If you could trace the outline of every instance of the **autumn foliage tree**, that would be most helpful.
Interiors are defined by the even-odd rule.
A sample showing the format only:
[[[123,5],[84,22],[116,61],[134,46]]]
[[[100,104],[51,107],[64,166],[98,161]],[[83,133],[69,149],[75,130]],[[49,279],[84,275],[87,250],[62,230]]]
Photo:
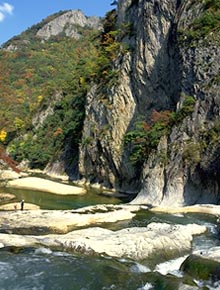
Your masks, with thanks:
[[[11,158],[9,156],[5,151],[1,145],[0,148],[0,160],[7,165],[14,171],[18,173],[21,171],[17,168],[18,163]]]
[[[135,127],[133,131],[128,132],[125,137],[125,145],[130,147],[131,154],[130,157],[130,161],[137,165],[141,165],[147,159],[149,155],[152,150],[156,150],[159,142],[162,136],[166,135],[169,131],[169,127],[171,119],[171,112],[167,110],[158,112],[159,111],[154,110],[150,117],[150,124],[143,120],[135,123]]]

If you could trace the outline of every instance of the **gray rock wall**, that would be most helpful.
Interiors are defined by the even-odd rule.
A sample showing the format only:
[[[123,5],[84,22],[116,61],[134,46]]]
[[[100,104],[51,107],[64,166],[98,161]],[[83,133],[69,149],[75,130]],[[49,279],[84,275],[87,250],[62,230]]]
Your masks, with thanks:
[[[122,163],[123,157],[123,138],[132,119],[136,109],[136,103],[133,96],[131,86],[131,80],[129,76],[130,68],[130,56],[128,55],[123,61],[123,65],[120,68],[120,78],[118,81],[118,85],[107,90],[106,95],[97,95],[98,86],[94,86],[88,95],[86,110],[86,116],[84,124],[84,128],[80,153],[80,171],[81,175],[91,182],[97,182],[104,186],[110,187],[123,188],[127,191],[132,191],[132,188],[137,188],[138,184],[137,180],[135,180],[135,174],[134,170],[126,161]],[[130,183],[131,187],[127,185]]]
[[[219,81],[215,81],[220,69],[219,55],[220,51],[218,43],[209,36],[206,38],[190,44],[186,42],[182,42],[178,44],[180,58],[179,67],[181,74],[181,81],[178,85],[182,95],[194,96],[196,102],[193,113],[182,121],[182,123],[173,127],[171,133],[167,139],[167,162],[166,166],[159,166],[158,157],[158,153],[155,154],[146,162],[143,173],[143,188],[133,203],[150,203],[156,205],[180,205],[200,203],[219,203],[219,139],[218,135],[219,109]],[[201,4],[189,5],[190,1],[186,2],[187,5],[183,5],[178,15],[178,30],[183,29],[187,29],[193,18],[192,11],[198,14],[201,12]],[[181,96],[176,108],[181,106]]]
[[[209,36],[205,39],[190,43],[184,40],[178,41],[178,31],[188,29],[194,18],[201,14],[202,8],[201,3],[186,1],[129,0],[125,1],[118,0],[118,26],[125,24],[132,24],[133,34],[125,36],[123,40],[132,49],[124,57],[120,56],[114,68],[120,71],[117,84],[110,88],[103,88],[101,96],[100,91],[95,86],[88,96],[88,103],[83,135],[83,139],[80,156],[80,175],[91,182],[97,182],[109,187],[113,187],[117,190],[129,193],[139,193],[133,203],[147,203],[155,205],[178,205],[200,203],[219,203],[219,198],[220,162],[219,149],[219,91],[219,73],[220,67],[219,54],[220,50],[218,41],[214,40]],[[194,111],[173,126],[168,135],[160,140],[157,151],[152,151],[146,159],[143,168],[134,167],[129,161],[129,152],[124,149],[123,142],[124,135],[133,128],[136,121],[141,116],[150,121],[150,117],[153,110],[161,111],[166,110],[175,111],[183,106],[185,96],[192,96],[195,100]],[[166,162],[162,162],[160,155],[161,150],[165,156]]]
[[[114,187],[118,190],[134,193],[137,193],[141,187],[141,168],[134,168],[128,160],[130,152],[126,152],[123,145],[124,135],[133,127],[135,122],[140,116],[149,117],[153,109],[160,110],[169,108],[173,106],[178,98],[179,92],[178,93],[179,73],[176,64],[178,60],[178,52],[172,42],[173,24],[176,11],[176,4],[172,1],[168,1],[161,3],[154,1],[123,1],[119,1],[118,6],[118,27],[128,24],[132,26],[132,36],[127,36],[122,40],[132,49],[124,57],[120,56],[114,68],[120,72],[118,77],[117,84],[110,89],[103,88],[101,95],[94,87],[88,96],[85,122],[81,152],[80,163],[80,169],[81,175],[91,182],[99,182],[106,186]],[[90,144],[85,145],[86,141],[90,140]]]
[[[43,39],[47,40],[52,36],[56,36],[62,33],[63,33],[67,36],[72,37],[76,39],[79,39],[80,35],[79,30],[78,32],[77,26],[85,27],[86,26],[96,29],[101,29],[102,27],[100,23],[100,18],[98,17],[86,17],[81,10],[71,10],[57,17],[45,25],[39,30],[38,29],[37,36],[38,36]]]

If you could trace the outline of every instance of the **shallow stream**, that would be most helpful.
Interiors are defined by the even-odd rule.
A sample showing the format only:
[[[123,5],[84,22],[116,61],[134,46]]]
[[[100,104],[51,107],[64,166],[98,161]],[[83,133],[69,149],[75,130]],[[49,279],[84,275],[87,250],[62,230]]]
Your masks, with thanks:
[[[93,256],[77,255],[60,250],[45,248],[27,248],[23,249],[13,248],[2,248],[0,251],[0,289],[3,290],[71,290],[105,290],[109,289],[126,290],[144,290],[148,289],[161,290],[165,289],[170,290],[177,290],[179,283],[189,281],[201,289],[220,289],[220,284],[217,283],[216,288],[203,281],[197,281],[191,277],[186,277],[179,271],[179,267],[184,259],[187,253],[182,254],[178,257],[166,257],[166,255],[143,261],[136,262],[125,259],[116,259],[104,256]],[[146,210],[141,210],[132,220],[128,221],[105,225],[107,227],[113,230],[117,230],[124,227],[145,226],[151,222],[165,222],[173,224],[181,224],[194,223],[205,224],[209,229],[207,234],[194,238],[193,245],[193,249],[203,249],[215,246],[220,246],[219,238],[216,229],[216,217],[203,214],[192,214],[180,215],[156,214]],[[0,191],[9,192],[15,194],[17,202],[23,198],[27,202],[34,203],[40,205],[42,209],[71,209],[99,203],[107,203],[116,204],[123,202],[116,198],[103,196],[96,192],[91,192],[87,195],[79,197],[75,196],[61,196],[45,193],[11,189],[3,189]]]

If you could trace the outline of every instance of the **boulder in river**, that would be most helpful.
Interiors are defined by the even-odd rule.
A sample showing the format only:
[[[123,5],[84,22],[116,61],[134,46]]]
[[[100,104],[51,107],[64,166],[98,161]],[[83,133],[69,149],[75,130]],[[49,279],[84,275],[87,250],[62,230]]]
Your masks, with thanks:
[[[220,246],[215,246],[217,247],[212,247],[207,249],[196,251],[193,252],[194,255],[199,256],[203,258],[210,259],[208,260],[213,260],[220,263]]]
[[[207,281],[211,286],[215,286],[215,283],[218,283],[220,280],[220,262],[213,260],[205,258],[204,257],[192,254],[188,256],[181,266],[180,270],[187,274],[195,279],[203,281]],[[218,288],[213,288],[216,289],[220,289]]]

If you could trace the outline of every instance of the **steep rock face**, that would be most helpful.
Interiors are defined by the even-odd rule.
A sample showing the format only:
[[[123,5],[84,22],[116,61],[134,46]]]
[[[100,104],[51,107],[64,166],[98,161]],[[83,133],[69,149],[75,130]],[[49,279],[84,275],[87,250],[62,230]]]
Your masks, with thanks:
[[[122,163],[123,155],[122,149],[123,143],[123,137],[135,112],[136,104],[131,89],[131,81],[128,75],[131,69],[130,64],[130,56],[127,56],[120,68],[121,69],[119,82],[117,86],[106,90],[106,95],[97,97],[98,86],[94,86],[87,98],[86,115],[84,125],[84,129],[80,154],[80,171],[81,175],[91,182],[97,182],[105,186],[110,187],[122,188],[125,187],[127,191],[132,191],[132,186],[136,187],[139,185],[135,179],[135,174],[134,169],[130,167],[126,162]],[[131,187],[126,186],[129,183]]]
[[[219,197],[219,131],[219,72],[220,68],[219,55],[220,51],[218,33],[213,37],[208,36],[193,40],[188,40],[186,35],[178,39],[179,31],[189,31],[195,18],[200,16],[203,10],[202,2],[188,1],[159,1],[155,0],[145,1],[126,0],[128,1],[118,1],[118,26],[128,23],[133,23],[134,36],[125,36],[124,41],[133,49],[120,63],[118,68],[121,73],[117,85],[106,93],[105,100],[97,98],[98,91],[94,89],[88,100],[88,104],[84,130],[84,138],[91,139],[91,144],[81,148],[81,174],[91,182],[96,181],[126,192],[139,192],[133,203],[147,203],[155,205],[178,205],[200,203],[219,203]],[[191,96],[195,101],[192,111],[177,122],[173,123],[170,132],[160,140],[157,151],[152,150],[146,158],[143,169],[133,167],[129,161],[129,152],[124,150],[123,141],[124,135],[134,127],[134,123],[142,115],[145,120],[149,120],[153,110],[161,111],[166,110],[174,111],[182,109],[186,96]],[[96,128],[96,134],[91,132],[92,127]],[[100,134],[101,127],[107,128]]]
[[[38,36],[43,39],[47,40],[52,36],[56,36],[62,33],[69,37],[73,37],[73,38],[77,39],[81,36],[77,28],[77,26],[83,27],[87,26],[94,29],[101,29],[100,18],[98,17],[87,17],[79,10],[71,10],[57,17],[45,25],[37,32],[37,36]]]
[[[132,79],[133,93],[137,99],[138,113],[145,116],[151,114],[152,110],[162,110],[174,106],[179,96],[179,89],[180,73],[178,70],[178,51],[175,46],[175,19],[178,7],[178,1],[158,1],[119,1],[118,22],[119,26],[125,23],[132,23],[135,36],[130,39],[125,39],[131,46],[133,50],[132,57]]]
[[[154,205],[180,205],[200,203],[219,203],[220,196],[219,187],[219,123],[219,77],[220,68],[219,55],[220,51],[219,44],[219,35],[216,31],[215,35],[208,35],[202,39],[191,41],[191,43],[182,40],[179,44],[181,79],[180,89],[183,95],[188,95],[193,96],[196,101],[192,114],[184,119],[181,124],[174,126],[166,141],[167,145],[165,152],[167,157],[166,164],[161,166],[158,159],[158,152],[151,155],[145,165],[143,173],[143,188],[133,203],[150,203]],[[201,3],[193,3],[190,1],[186,1],[177,15],[178,19],[178,30],[188,29],[193,17],[197,16],[201,11]],[[192,16],[192,11],[198,14]],[[181,97],[179,104],[181,108]]]
[[[132,23],[133,36],[126,36],[123,41],[131,47],[131,51],[123,57],[119,57],[118,61],[115,65],[115,69],[120,71],[118,80],[116,85],[110,89],[103,88],[101,92],[95,87],[88,97],[86,117],[84,127],[83,139],[80,158],[80,171],[81,175],[91,182],[98,182],[104,185],[116,188],[117,190],[136,193],[141,189],[141,168],[134,167],[129,161],[129,153],[124,148],[123,140],[126,133],[133,127],[136,120],[141,117],[149,118],[153,109],[161,110],[173,107],[178,99],[179,93],[179,87],[178,52],[173,44],[174,21],[178,6],[178,1],[164,1],[160,3],[156,1],[119,1],[118,6],[118,27]]]

